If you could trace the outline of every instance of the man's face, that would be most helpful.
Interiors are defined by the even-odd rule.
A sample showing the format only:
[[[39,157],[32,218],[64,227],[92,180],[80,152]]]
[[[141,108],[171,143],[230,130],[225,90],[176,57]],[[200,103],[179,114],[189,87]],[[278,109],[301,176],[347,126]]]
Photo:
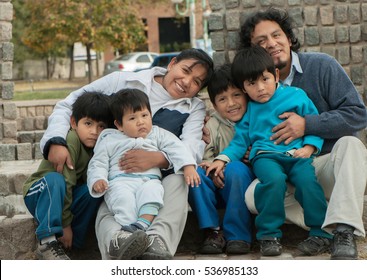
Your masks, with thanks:
[[[254,44],[259,45],[267,50],[267,51],[272,57],[276,67],[280,70],[280,76],[282,80],[287,77],[290,71],[291,63],[291,43],[289,39],[281,28],[278,23],[273,21],[265,20],[260,22],[256,25],[252,34],[251,41]]]

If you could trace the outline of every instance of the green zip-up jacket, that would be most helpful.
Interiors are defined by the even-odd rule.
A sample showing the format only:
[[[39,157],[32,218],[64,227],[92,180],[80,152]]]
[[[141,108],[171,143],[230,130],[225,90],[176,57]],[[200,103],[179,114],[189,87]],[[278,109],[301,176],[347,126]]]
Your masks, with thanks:
[[[87,170],[88,164],[93,152],[93,149],[87,148],[81,143],[79,138],[77,134],[74,130],[70,130],[67,135],[66,139],[68,150],[70,154],[73,164],[74,170],[69,169],[66,165],[64,166],[63,173],[66,183],[66,194],[64,200],[63,216],[62,218],[63,224],[63,228],[71,224],[73,217],[71,210],[71,204],[73,199],[72,194],[72,188],[79,185],[86,184],[87,180]],[[26,181],[23,187],[23,196],[25,196],[30,188],[35,182],[39,180],[47,174],[51,172],[56,172],[55,167],[54,169],[53,164],[46,160],[42,160],[39,166],[37,171],[30,176]]]

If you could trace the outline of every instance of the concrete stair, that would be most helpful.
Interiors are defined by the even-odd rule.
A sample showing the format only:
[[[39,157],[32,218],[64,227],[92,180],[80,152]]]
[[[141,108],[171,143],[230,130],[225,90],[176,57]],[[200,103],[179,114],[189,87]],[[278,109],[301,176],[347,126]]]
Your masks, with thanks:
[[[17,160],[15,161],[0,161],[0,259],[7,259],[22,260],[35,259],[36,240],[35,235],[35,223],[32,216],[28,212],[24,204],[22,192],[23,184],[30,174],[36,170],[41,160]],[[203,238],[202,232],[198,229],[196,217],[191,211],[188,216],[186,227],[176,254],[174,258],[184,260],[196,260],[219,259],[225,260],[244,259],[266,259],[259,254],[259,249],[258,244],[254,242],[251,254],[232,256],[227,256],[226,254],[210,255],[201,255],[196,252]],[[276,259],[310,259],[309,257],[300,256],[296,249],[296,245],[301,241],[307,237],[307,232],[293,225],[284,225],[282,229],[284,234],[282,241],[284,251],[281,256],[276,257]],[[89,232],[86,243],[86,249],[80,250],[73,250],[70,254],[71,259],[87,260],[100,259],[101,257],[99,253],[93,225],[92,225]],[[362,238],[358,240],[359,255],[360,259],[367,259],[367,239]],[[365,196],[364,212],[363,221],[367,229],[367,196]],[[322,254],[311,259],[329,259],[329,254]]]

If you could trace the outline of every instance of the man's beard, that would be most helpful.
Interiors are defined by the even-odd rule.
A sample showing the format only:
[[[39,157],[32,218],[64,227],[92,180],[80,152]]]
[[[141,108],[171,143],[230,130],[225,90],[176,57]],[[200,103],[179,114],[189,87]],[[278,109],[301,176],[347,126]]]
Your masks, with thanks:
[[[282,61],[278,61],[275,63],[275,67],[279,69],[280,70],[287,66],[287,62]]]

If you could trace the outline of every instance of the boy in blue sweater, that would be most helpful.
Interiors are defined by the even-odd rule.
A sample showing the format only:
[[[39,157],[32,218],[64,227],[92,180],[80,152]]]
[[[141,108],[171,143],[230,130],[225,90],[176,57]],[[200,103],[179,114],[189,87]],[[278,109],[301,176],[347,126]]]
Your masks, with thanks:
[[[303,90],[292,87],[286,87],[279,83],[279,71],[275,66],[271,56],[261,47],[255,46],[238,51],[232,66],[232,72],[236,85],[249,95],[250,100],[245,116],[235,125],[235,136],[226,149],[221,153],[207,170],[207,175],[213,171],[215,177],[223,169],[226,163],[236,160],[240,160],[251,145],[249,158],[255,174],[260,181],[255,190],[256,206],[259,213],[255,221],[257,229],[256,237],[260,243],[260,250],[263,256],[274,256],[282,254],[282,248],[280,241],[282,234],[280,227],[285,221],[284,201],[286,189],[286,181],[292,182],[296,186],[295,197],[304,209],[305,217],[305,223],[310,229],[309,237],[298,245],[298,249],[306,255],[315,255],[329,250],[331,235],[321,229],[325,216],[327,205],[323,190],[317,181],[312,163],[312,156],[317,155],[322,148],[323,140],[317,136],[307,135],[294,141],[288,145],[275,143],[270,139],[272,135],[272,128],[282,121],[277,117],[285,112],[296,112],[301,115],[318,113],[316,108]]]

